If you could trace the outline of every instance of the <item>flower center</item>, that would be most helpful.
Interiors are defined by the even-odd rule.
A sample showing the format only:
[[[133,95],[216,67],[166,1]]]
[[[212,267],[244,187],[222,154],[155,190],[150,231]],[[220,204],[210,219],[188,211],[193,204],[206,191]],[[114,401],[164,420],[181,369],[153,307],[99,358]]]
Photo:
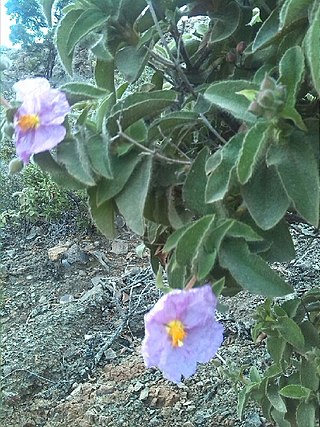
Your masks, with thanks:
[[[175,347],[182,347],[183,345],[183,341],[187,334],[185,330],[184,326],[182,322],[178,320],[172,320],[166,325],[166,329],[169,336],[171,337],[172,341],[172,345]]]
[[[27,131],[32,129],[36,129],[40,124],[40,119],[38,115],[36,114],[27,114],[21,116],[18,122],[18,124],[23,131]]]

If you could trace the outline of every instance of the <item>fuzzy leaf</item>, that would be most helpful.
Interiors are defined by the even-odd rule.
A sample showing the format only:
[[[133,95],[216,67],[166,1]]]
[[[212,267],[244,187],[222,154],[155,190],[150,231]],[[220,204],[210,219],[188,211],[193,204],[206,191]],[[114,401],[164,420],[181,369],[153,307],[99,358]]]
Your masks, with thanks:
[[[135,122],[142,118],[146,118],[159,113],[167,107],[176,102],[176,92],[169,90],[164,90],[160,91],[155,91],[146,93],[142,92],[129,95],[123,100],[120,100],[113,108],[108,120],[107,125],[111,135],[115,135],[118,131],[118,127],[117,120],[120,120],[123,131],[124,130]]]
[[[118,209],[125,219],[127,225],[136,233],[143,236],[145,225],[143,215],[144,207],[148,191],[151,174],[152,158],[148,157],[143,160],[134,171],[131,177],[130,177],[123,190],[117,195],[115,199]]]
[[[320,5],[318,5],[317,9],[316,9],[310,26],[305,38],[305,50],[309,65],[312,79],[314,86],[320,96],[320,57],[319,53],[320,39]]]
[[[228,81],[222,81],[211,84],[205,92],[204,94],[204,98],[213,104],[228,112],[238,119],[250,123],[254,123],[256,120],[256,116],[247,111],[250,104],[250,101],[244,96],[238,93],[244,90],[259,90],[259,86],[251,82],[243,80],[230,80]]]
[[[148,59],[149,54],[147,50],[143,47],[139,49],[135,46],[127,46],[117,51],[115,58],[115,63],[118,69],[124,76],[125,80],[131,83],[137,80],[140,76],[143,71]]]
[[[34,154],[33,159],[35,163],[39,165],[41,169],[49,173],[52,179],[59,185],[63,187],[68,188],[74,190],[78,190],[86,188],[86,185],[79,181],[69,174],[65,166],[60,164],[54,160],[52,156],[49,151],[45,151],[47,152],[43,152],[36,154]]]
[[[271,229],[273,227],[283,218],[290,204],[287,194],[277,173],[277,170],[273,167],[267,168],[263,162],[256,171],[250,181],[242,187],[241,191],[245,203],[251,215],[259,227],[265,230]]]
[[[208,204],[205,203],[206,176],[205,171],[205,165],[209,152],[208,148],[204,147],[200,152],[194,161],[190,170],[187,176],[183,189],[183,195],[187,208],[196,213],[205,215],[212,212],[212,207]]]
[[[112,198],[121,192],[129,178],[133,172],[137,165],[141,160],[137,153],[133,151],[124,156],[116,157],[115,156],[110,158],[111,168],[113,175],[113,179],[103,179],[99,181],[97,191],[97,204],[98,206],[107,200]]]
[[[50,28],[52,25],[52,7],[56,0],[40,0],[40,3],[43,9],[43,11],[49,26]]]
[[[68,100],[71,105],[85,100],[96,99],[105,96],[107,92],[105,89],[97,87],[88,83],[73,82],[67,83],[61,86],[60,89],[65,92]]]
[[[280,20],[279,31],[293,22],[307,16],[308,12],[308,7],[312,4],[313,0],[285,0],[280,11]]]
[[[224,268],[228,269],[233,277],[241,286],[243,288],[254,294],[262,295],[268,297],[282,296],[292,292],[291,286],[285,282],[257,255],[250,253],[247,245],[243,240],[235,239],[225,239],[222,243],[220,248],[219,255],[220,265]]]
[[[72,9],[61,19],[59,23],[56,31],[55,40],[59,56],[62,63],[68,73],[72,76],[72,67],[73,51],[69,53],[66,48],[66,40],[69,38],[70,30],[80,15],[81,15],[82,11],[81,9]]]
[[[237,173],[241,184],[246,184],[251,177],[255,168],[259,161],[265,153],[268,140],[268,132],[269,128],[268,123],[262,122],[258,123],[247,132],[244,138],[237,166]]]
[[[209,157],[206,164],[206,172],[210,174],[208,178],[205,195],[206,203],[211,203],[217,201],[222,200],[228,191],[233,179],[233,173],[235,176],[235,168],[241,146],[242,145],[243,135],[239,133],[232,137],[224,147],[218,152]]]
[[[287,98],[286,102],[288,106],[294,107],[298,90],[303,77],[304,71],[304,56],[302,50],[299,46],[294,46],[286,51],[281,60],[279,65],[279,69],[280,75],[279,79],[282,84],[286,86]]]
[[[176,249],[176,260],[178,264],[183,265],[190,263],[192,258],[194,257],[197,249],[205,235],[210,225],[214,220],[214,215],[207,215],[196,221],[189,226],[183,234],[178,241]]]
[[[213,27],[210,33],[210,42],[215,43],[224,40],[232,35],[236,30],[239,24],[241,16],[240,6],[234,1],[232,1],[220,10],[216,12],[211,15],[211,20]]]
[[[97,191],[97,187],[92,187],[87,190],[89,196],[89,200],[90,212],[93,220],[98,228],[107,238],[111,239],[115,237],[114,214],[113,202],[110,200],[103,203],[99,206],[96,205],[96,201],[97,197],[96,193]]]
[[[264,22],[257,33],[255,38],[253,42],[252,51],[254,52],[257,50],[270,44],[278,32],[279,22],[279,12],[278,8],[275,8]]]
[[[107,139],[101,135],[95,135],[88,140],[87,149],[90,160],[92,167],[96,173],[108,179],[113,179],[113,176],[111,168],[108,150],[109,150],[108,143]]]
[[[57,148],[57,157],[58,161],[65,165],[70,175],[71,175],[78,180],[84,184],[88,186],[95,186],[95,179],[93,173],[91,169],[87,151],[86,152],[85,142],[82,136],[78,135],[75,139],[70,140],[66,140],[59,144]]]
[[[281,389],[279,392],[282,396],[289,398],[296,399],[300,399],[304,400],[308,398],[310,395],[311,391],[310,389],[305,387],[298,384],[289,384]]]
[[[305,427],[316,426],[316,412],[318,404],[315,402],[307,402],[301,401],[297,409],[296,415],[297,423],[297,427]]]
[[[284,340],[288,342],[293,346],[302,352],[304,349],[304,337],[299,327],[295,321],[288,317],[283,316],[278,318],[277,323],[275,327],[279,332]]]
[[[294,132],[288,142],[284,144],[273,146],[268,155],[267,161],[269,165],[274,165],[277,169],[283,185],[288,195],[292,201],[295,207],[302,217],[306,219],[309,223],[317,227],[319,223],[320,184],[319,179],[319,166],[314,154],[313,150],[306,137],[306,135],[300,132]]]
[[[69,36],[67,40],[65,40],[66,44],[66,50],[69,56],[73,52],[75,47],[84,36],[96,29],[106,22],[107,18],[106,14],[99,9],[95,8],[88,8],[82,12],[70,30]]]

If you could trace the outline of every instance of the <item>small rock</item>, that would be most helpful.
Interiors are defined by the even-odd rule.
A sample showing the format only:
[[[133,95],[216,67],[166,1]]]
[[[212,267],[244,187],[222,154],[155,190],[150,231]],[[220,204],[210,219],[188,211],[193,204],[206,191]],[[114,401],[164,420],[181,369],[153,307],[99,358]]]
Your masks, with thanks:
[[[260,417],[258,413],[254,412],[254,413],[249,414],[246,419],[244,425],[244,427],[261,427],[262,425]]]
[[[64,253],[68,250],[69,245],[65,244],[63,245],[58,245],[48,249],[48,256],[51,261],[55,261],[59,260]]]
[[[149,393],[149,389],[150,388],[146,387],[145,388],[141,390],[139,398],[139,400],[144,400],[148,397]]]
[[[194,427],[194,424],[192,422],[188,421],[184,423],[183,426],[184,427]]]
[[[101,284],[99,284],[90,289],[80,298],[80,302],[85,302],[91,299],[92,300],[97,300],[95,301],[101,300],[104,292]]]
[[[118,255],[120,255],[127,254],[129,250],[129,247],[127,242],[119,239],[112,241],[112,245],[111,252],[112,252]]]
[[[139,392],[144,386],[139,380],[134,386],[133,390],[136,392]]]
[[[33,278],[33,276],[31,275],[27,275],[26,278],[28,280],[32,280]]]
[[[73,295],[67,294],[62,296],[61,296],[59,300],[60,304],[66,304],[74,301],[74,299]]]
[[[116,352],[110,348],[105,351],[104,350],[104,355],[107,361],[108,360],[114,360],[117,356]]]
[[[64,255],[69,263],[72,264],[76,263],[85,264],[87,263],[89,259],[88,254],[81,249],[79,245],[75,244],[73,244],[65,253]]]

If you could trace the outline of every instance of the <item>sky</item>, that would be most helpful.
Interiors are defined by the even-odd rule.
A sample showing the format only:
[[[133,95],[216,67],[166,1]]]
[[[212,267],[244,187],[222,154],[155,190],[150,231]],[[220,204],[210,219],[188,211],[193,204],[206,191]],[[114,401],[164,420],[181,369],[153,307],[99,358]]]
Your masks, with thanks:
[[[4,5],[6,2],[6,0],[0,0],[0,45],[8,47],[12,47],[12,45],[9,39],[10,29],[10,25],[12,25],[14,21],[10,21],[10,20],[7,14],[7,10]]]

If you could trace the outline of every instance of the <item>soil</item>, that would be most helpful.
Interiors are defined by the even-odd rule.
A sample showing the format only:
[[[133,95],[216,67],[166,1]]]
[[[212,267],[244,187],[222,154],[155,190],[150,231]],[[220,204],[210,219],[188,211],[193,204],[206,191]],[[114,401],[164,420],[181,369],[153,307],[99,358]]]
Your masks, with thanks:
[[[114,243],[95,233],[73,232],[58,225],[29,227],[26,232],[9,229],[1,229],[1,248],[2,304],[0,312],[2,327],[2,405],[0,422],[4,427],[63,426],[78,427],[101,426],[146,426],[219,427],[223,426],[254,427],[270,426],[253,404],[247,410],[242,420],[238,419],[236,411],[237,398],[234,385],[222,371],[227,368],[231,377],[233,372],[242,365],[255,365],[262,370],[269,363],[264,341],[256,345],[251,338],[252,314],[262,298],[243,292],[236,297],[222,302],[229,304],[229,311],[216,314],[224,326],[224,343],[217,358],[205,365],[201,365],[194,376],[178,385],[167,382],[156,369],[145,369],[140,351],[144,331],[143,316],[160,296],[146,254],[140,257],[136,249],[141,242],[119,220],[119,235]],[[295,225],[292,229],[298,256],[292,263],[274,265],[300,293],[320,282],[320,240],[313,229],[305,225]]]

